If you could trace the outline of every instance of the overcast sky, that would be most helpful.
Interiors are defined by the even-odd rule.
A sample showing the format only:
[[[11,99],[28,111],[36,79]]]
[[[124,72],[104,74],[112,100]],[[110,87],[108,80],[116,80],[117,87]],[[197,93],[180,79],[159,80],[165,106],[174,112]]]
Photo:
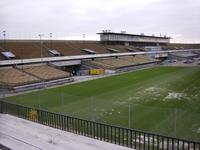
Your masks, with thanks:
[[[155,34],[156,35],[165,34],[172,37],[172,42],[200,42],[200,0],[0,0],[0,38],[3,39],[2,32],[5,29],[7,33],[7,38],[38,38],[38,33],[43,33],[45,38],[49,38],[49,33],[52,32],[54,38],[71,39],[83,39],[82,35],[86,33],[86,40],[95,39],[99,39],[99,36],[95,34],[105,29],[108,29],[114,32],[126,31],[128,33],[138,34],[143,33],[147,35]]]

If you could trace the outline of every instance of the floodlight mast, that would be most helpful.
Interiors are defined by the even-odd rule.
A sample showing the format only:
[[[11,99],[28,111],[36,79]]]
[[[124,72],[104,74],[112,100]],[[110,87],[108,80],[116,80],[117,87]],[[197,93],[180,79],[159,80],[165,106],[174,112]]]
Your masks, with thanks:
[[[52,46],[52,33],[50,33],[50,49],[52,50],[53,49]]]
[[[42,42],[42,36],[43,38],[44,34],[38,34],[38,35],[40,39],[40,52],[41,60],[41,64],[43,61],[43,55]]]
[[[4,41],[4,50],[6,50],[6,31],[4,29],[3,33]]]
[[[38,35],[40,39],[40,46],[41,60],[41,64],[43,64],[43,55],[42,42],[42,36],[43,38],[44,34],[38,34]],[[46,79],[42,79],[41,81],[43,84],[43,88],[41,89],[45,88],[45,81],[44,80]]]
[[[84,43],[85,40],[85,36],[87,35],[83,34],[82,33],[83,37],[83,45],[85,42]]]

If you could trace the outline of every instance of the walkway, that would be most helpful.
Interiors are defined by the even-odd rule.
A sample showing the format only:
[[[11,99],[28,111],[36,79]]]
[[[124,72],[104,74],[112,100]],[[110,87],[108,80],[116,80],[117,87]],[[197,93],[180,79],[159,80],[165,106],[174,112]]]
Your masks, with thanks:
[[[39,150],[43,149],[50,150],[130,150],[132,149],[128,148],[109,143],[82,136],[67,132],[49,127],[39,124],[26,120],[9,115],[5,114],[0,114],[0,146],[1,144],[9,148],[16,150]]]

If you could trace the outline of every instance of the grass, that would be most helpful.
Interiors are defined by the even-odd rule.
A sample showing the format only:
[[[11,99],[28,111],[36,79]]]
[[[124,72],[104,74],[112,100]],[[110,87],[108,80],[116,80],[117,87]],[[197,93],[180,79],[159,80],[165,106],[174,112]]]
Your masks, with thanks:
[[[100,122],[134,128],[142,130],[154,132],[171,136],[193,140],[200,140],[200,68],[196,67],[157,67],[155,68],[142,70],[115,76],[74,84],[56,88],[48,89],[36,92],[10,97],[6,100],[30,106],[38,107],[52,111],[64,113],[68,115],[93,120]]]

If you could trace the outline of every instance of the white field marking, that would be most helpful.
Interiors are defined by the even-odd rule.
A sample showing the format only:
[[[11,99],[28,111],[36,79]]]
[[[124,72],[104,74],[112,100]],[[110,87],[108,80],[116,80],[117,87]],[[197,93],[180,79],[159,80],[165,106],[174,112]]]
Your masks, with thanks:
[[[144,92],[149,93],[155,93],[153,94],[163,92],[167,90],[164,88],[154,87],[150,87],[146,89],[145,88]]]
[[[169,90],[167,88],[159,87],[151,86],[153,87],[149,87],[143,90],[136,93],[136,97],[133,98],[138,101],[142,98],[145,96],[143,95],[146,95],[150,97],[152,96],[155,97],[150,99],[153,100],[157,100],[157,97],[161,96]]]
[[[187,94],[183,93],[181,93],[169,92],[167,96],[164,98],[165,100],[172,99],[176,99],[181,100],[182,98],[186,98],[187,96]]]
[[[127,101],[115,101],[114,104],[118,106],[125,105],[129,102]]]

